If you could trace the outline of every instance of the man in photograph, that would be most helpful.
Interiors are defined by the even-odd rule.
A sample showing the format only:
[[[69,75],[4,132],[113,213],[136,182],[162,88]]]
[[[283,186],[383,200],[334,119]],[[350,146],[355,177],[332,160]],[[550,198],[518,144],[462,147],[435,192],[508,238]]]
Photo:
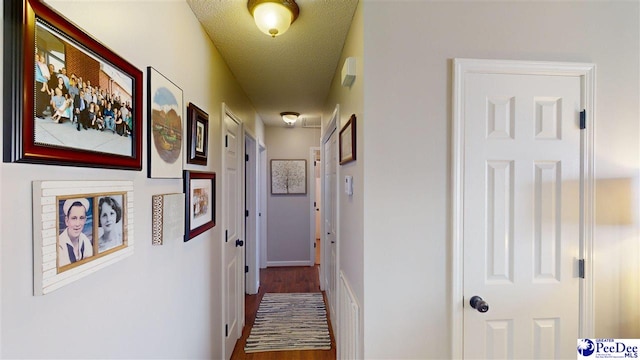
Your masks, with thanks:
[[[58,240],[58,266],[64,266],[89,257],[93,256],[93,247],[90,240],[83,232],[84,227],[87,219],[87,214],[89,207],[89,201],[85,198],[65,199],[63,206],[64,215],[66,228],[60,234]]]

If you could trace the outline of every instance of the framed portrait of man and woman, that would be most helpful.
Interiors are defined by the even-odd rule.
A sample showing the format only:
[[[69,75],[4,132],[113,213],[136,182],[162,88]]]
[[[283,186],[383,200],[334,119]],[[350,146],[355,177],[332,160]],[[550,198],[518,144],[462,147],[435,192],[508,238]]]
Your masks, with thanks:
[[[94,258],[127,246],[127,235],[124,230],[126,226],[126,209],[122,205],[126,200],[126,193],[105,193],[78,197],[69,197],[63,196],[57,197],[58,213],[57,269],[59,273],[78,265],[90,261]]]
[[[133,186],[131,181],[37,181],[33,183],[34,217],[34,294],[39,295],[47,293],[127,256],[133,252],[132,206]]]

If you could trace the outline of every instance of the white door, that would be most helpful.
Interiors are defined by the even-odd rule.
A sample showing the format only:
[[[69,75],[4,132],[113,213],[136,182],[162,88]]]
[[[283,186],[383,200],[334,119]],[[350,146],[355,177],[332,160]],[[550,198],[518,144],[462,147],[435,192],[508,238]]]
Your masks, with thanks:
[[[575,358],[576,342],[580,335],[580,293],[579,260],[581,256],[581,201],[584,188],[581,164],[583,147],[579,113],[583,108],[582,78],[578,76],[558,76],[525,74],[467,73],[464,78],[462,141],[463,145],[462,209],[463,267],[463,333],[465,358],[519,358],[534,359]],[[488,312],[481,312],[469,304],[473,296],[480,296],[488,305]]]
[[[322,163],[324,167],[324,198],[323,207],[325,223],[324,225],[325,239],[323,247],[326,255],[326,266],[328,271],[324,271],[326,278],[326,293],[329,304],[331,315],[336,319],[336,283],[337,275],[336,271],[337,253],[337,246],[336,242],[337,238],[337,194],[336,190],[337,172],[336,132],[334,130],[324,144],[324,160]],[[334,331],[338,321],[332,321]],[[324,267],[325,262],[322,263]]]
[[[225,213],[223,227],[225,241],[223,245],[224,283],[225,292],[223,309],[225,324],[225,358],[230,359],[237,339],[241,336],[244,302],[242,279],[243,257],[243,241],[241,237],[242,215],[242,178],[241,173],[242,149],[240,129],[240,124],[225,112],[223,124],[224,181],[223,194]]]

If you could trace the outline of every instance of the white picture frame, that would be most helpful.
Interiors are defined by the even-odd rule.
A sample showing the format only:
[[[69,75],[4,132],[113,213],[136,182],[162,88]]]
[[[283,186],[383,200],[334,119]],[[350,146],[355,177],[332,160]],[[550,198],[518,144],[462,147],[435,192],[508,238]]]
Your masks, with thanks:
[[[134,219],[134,198],[132,181],[34,181],[32,185],[33,196],[34,286],[34,295],[44,295],[82,278],[96,271],[130,256],[134,249],[133,227]],[[85,246],[72,247],[72,237]],[[73,237],[78,228],[81,234]]]

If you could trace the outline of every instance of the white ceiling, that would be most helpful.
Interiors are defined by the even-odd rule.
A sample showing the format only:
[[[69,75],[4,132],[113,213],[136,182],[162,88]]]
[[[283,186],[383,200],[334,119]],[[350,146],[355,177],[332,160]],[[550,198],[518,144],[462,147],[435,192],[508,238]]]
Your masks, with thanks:
[[[274,39],[260,32],[247,8],[247,0],[186,0],[266,125],[284,126],[279,114],[284,111],[300,112],[302,119],[319,120],[336,69],[343,65],[338,63],[358,0],[295,0],[300,9],[300,15],[287,32]]]

